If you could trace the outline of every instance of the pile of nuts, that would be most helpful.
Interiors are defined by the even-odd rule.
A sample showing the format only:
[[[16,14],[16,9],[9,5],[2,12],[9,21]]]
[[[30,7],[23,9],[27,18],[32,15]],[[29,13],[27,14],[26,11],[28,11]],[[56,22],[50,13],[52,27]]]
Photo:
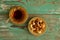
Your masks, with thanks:
[[[33,34],[37,36],[40,34],[42,34],[45,30],[46,29],[44,20],[42,20],[42,19],[38,17],[35,17],[31,19],[29,23],[29,26],[28,27],[30,32]]]

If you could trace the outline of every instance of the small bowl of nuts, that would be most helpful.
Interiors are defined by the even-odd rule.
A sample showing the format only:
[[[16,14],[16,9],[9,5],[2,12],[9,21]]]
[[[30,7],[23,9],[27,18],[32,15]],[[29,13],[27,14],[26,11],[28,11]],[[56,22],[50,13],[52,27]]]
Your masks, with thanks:
[[[38,36],[42,34],[46,31],[46,24],[44,20],[42,18],[38,17],[35,17],[31,19],[28,25],[28,29],[33,35]]]

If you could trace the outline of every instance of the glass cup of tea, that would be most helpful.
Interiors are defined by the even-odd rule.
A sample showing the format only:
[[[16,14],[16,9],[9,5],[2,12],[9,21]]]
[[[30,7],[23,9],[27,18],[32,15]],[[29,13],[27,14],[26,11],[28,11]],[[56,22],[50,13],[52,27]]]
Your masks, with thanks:
[[[9,19],[10,19],[12,23],[17,24],[21,24],[25,23],[28,18],[28,14],[26,10],[27,9],[22,8],[24,7],[19,6],[15,6],[11,8],[9,14]]]

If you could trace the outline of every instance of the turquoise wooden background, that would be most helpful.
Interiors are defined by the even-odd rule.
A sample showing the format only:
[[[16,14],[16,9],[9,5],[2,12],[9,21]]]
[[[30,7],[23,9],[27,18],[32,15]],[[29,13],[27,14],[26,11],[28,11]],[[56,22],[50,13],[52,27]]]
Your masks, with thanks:
[[[0,40],[60,40],[60,0],[0,0]],[[33,17],[35,16],[39,16],[45,20],[46,22],[46,28],[47,26],[46,32],[42,35],[38,37],[33,36],[27,29],[27,27],[19,28],[14,25],[15,24],[10,23],[12,22],[6,23],[7,18],[8,20],[8,16],[9,12],[8,14],[10,8],[13,6],[20,6],[24,7],[27,11],[29,15],[29,16]],[[22,26],[28,25],[26,23],[21,25],[21,26],[24,25]],[[34,16],[32,16],[32,15],[33,15]],[[27,19],[27,21],[28,21],[28,20]],[[12,26],[13,26],[13,27],[12,28]]]

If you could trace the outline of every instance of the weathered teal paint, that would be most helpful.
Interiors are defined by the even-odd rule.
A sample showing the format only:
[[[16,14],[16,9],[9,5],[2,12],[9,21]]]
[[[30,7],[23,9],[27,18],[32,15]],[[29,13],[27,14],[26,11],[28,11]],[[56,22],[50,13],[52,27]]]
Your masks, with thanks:
[[[0,0],[0,40],[60,40],[60,0],[31,0],[25,1],[27,0],[22,0],[19,2],[16,0],[9,0],[3,1],[5,0]],[[34,14],[34,15],[37,14],[36,16],[39,16],[45,20],[46,22],[46,28],[47,26],[46,32],[42,35],[38,37],[33,36],[27,29],[28,28],[19,28],[14,26],[14,24],[10,23],[12,22],[6,23],[6,20],[9,18],[7,17],[10,7],[14,6],[21,6],[25,8],[30,16]],[[22,25],[24,26],[27,25],[26,23],[19,26],[23,26]],[[7,29],[2,29],[1,27],[6,28]],[[15,27],[10,27],[13,26]],[[40,15],[38,15],[38,14],[39,14]],[[4,26],[5,26],[6,27],[4,27]],[[2,33],[2,31],[3,31],[3,32]]]

